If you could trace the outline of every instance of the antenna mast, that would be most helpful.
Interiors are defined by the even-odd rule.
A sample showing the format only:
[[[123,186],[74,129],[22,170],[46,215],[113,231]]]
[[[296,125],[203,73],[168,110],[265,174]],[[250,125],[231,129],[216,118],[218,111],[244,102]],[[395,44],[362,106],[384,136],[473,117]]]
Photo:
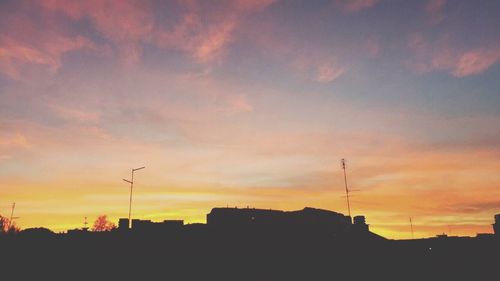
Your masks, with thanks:
[[[346,166],[344,157],[343,159],[342,157],[341,162],[344,175],[345,187],[346,197],[348,209],[348,214],[350,219],[352,219],[351,217],[351,213],[349,197],[349,191],[347,183],[346,170]]]
[[[9,221],[9,228],[8,226],[9,231],[13,224],[13,220],[19,218],[17,217],[12,216],[14,215],[15,205],[16,205],[15,201],[12,205],[11,213]]]
[[[414,238],[414,233],[412,221],[411,215],[409,218],[411,231],[412,241]]]

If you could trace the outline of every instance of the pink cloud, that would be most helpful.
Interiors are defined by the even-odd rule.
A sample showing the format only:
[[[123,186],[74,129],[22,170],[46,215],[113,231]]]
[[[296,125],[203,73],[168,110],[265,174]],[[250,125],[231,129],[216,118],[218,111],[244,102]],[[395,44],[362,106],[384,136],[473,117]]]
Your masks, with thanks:
[[[259,28],[247,27],[243,30],[247,38],[251,38],[252,42],[259,49],[265,50],[263,54],[270,57],[274,60],[278,60],[288,64],[291,70],[295,72],[303,78],[318,82],[332,82],[348,71],[345,62],[357,62],[363,59],[378,57],[383,51],[383,45],[380,40],[378,34],[372,34],[356,40],[338,40],[332,45],[327,45],[322,42],[308,41],[299,40],[294,36],[289,35],[294,33],[286,28],[276,26],[272,21],[265,21],[259,24]]]
[[[251,11],[255,11],[263,9],[279,1],[280,0],[237,0],[233,2],[233,5],[239,10],[247,12]]]
[[[21,79],[28,69],[28,66],[39,65],[47,68],[52,73],[56,72],[62,65],[62,56],[69,52],[80,49],[96,49],[96,47],[87,37],[80,35],[67,34],[65,27],[42,12],[40,18],[27,17],[26,11],[38,6],[30,6],[19,4],[17,13],[7,14],[0,12],[3,22],[0,32],[0,73],[1,73],[13,79]]]
[[[31,47],[25,45],[17,41],[7,37],[3,36],[0,39],[0,45],[3,47],[0,47],[0,72],[12,78],[17,79],[19,78],[19,69],[22,64],[29,63],[33,63],[51,65],[54,67],[53,61],[39,51]]]
[[[218,56],[221,51],[226,44],[230,41],[232,32],[234,31],[236,23],[234,21],[230,21],[222,24],[213,28],[208,33],[206,37],[204,37],[196,48],[195,53],[195,57],[202,61],[206,61]]]
[[[491,49],[480,49],[468,51],[462,54],[454,66],[452,74],[457,77],[461,77],[478,74],[483,72],[493,65],[500,61],[500,48],[493,48]]]
[[[61,59],[62,55],[70,51],[85,48],[93,48],[93,44],[89,40],[82,36],[70,37],[64,37],[53,33],[49,33],[38,42],[34,43],[25,42],[11,37],[0,35],[0,72],[14,79],[19,79],[22,68],[27,64],[38,64],[47,66],[52,71],[57,71],[61,66]]]
[[[147,1],[101,1],[97,0],[81,1],[45,0],[42,4],[48,11],[58,11],[63,12],[75,19],[80,19],[84,17],[89,17],[96,26],[98,30],[108,37],[119,41],[132,40],[140,40],[150,35],[154,26],[154,19],[152,15],[153,10]]]
[[[205,63],[221,56],[229,43],[242,17],[246,15],[260,10],[272,4],[275,0],[265,0],[251,1],[245,0],[222,2],[212,11],[208,11],[201,8],[202,1],[193,1],[179,2],[185,7],[185,14],[180,16],[180,20],[171,27],[162,26],[157,23],[153,13],[153,8],[149,1],[77,1],[73,2],[58,0],[46,0],[43,5],[47,10],[62,12],[77,20],[85,17],[90,18],[98,30],[117,45],[126,61],[134,62],[139,61],[142,51],[139,43],[151,43],[159,47],[179,49],[188,53],[199,62]],[[214,14],[207,17],[208,12]]]
[[[334,61],[329,61],[331,62],[325,62],[318,65],[316,71],[315,81],[322,82],[332,82],[334,81],[342,75],[345,71],[344,67],[340,66]]]
[[[109,140],[113,138],[113,136],[111,135],[105,130],[101,127],[93,125],[91,126],[84,126],[76,127],[73,129],[73,133],[77,135],[80,135],[86,137],[97,139],[105,140]]]
[[[426,38],[420,33],[411,34],[408,40],[408,46],[413,53],[414,57],[410,62],[413,69],[418,73],[424,73],[436,70],[445,70],[451,68],[455,59],[455,51],[449,47],[445,39],[432,44],[426,40]]]
[[[175,27],[172,33],[162,31],[159,35],[159,44],[163,46],[174,46],[189,52],[196,59],[201,62],[209,62],[221,56],[224,52],[227,45],[232,41],[235,31],[239,26],[242,18],[263,9],[277,1],[275,0],[259,0],[257,1],[243,0],[236,1],[222,2],[221,12],[215,16],[213,20],[208,23],[200,19],[203,15],[198,6],[199,2],[192,2],[188,7],[189,12],[184,17]]]
[[[322,83],[329,83],[334,81],[346,72],[346,66],[338,62],[337,57],[330,56],[320,57],[316,55],[304,54],[300,54],[295,58],[291,64],[291,67],[302,75],[311,80]]]
[[[225,99],[224,109],[223,111],[229,115],[232,115],[240,113],[252,112],[254,107],[250,104],[245,95],[232,95],[230,96],[226,96]]]
[[[427,13],[430,17],[432,23],[435,24],[439,23],[444,17],[442,13],[442,11],[446,4],[446,0],[429,0],[426,5],[425,9]]]
[[[168,48],[182,50],[201,63],[207,63],[223,55],[224,51],[231,40],[235,29],[237,25],[237,21],[231,18],[221,22],[215,22],[208,25],[204,25],[198,14],[190,13],[185,15],[181,21],[176,24],[172,31],[167,31],[161,30],[157,31],[152,39],[154,44],[162,48]]]
[[[425,73],[437,70],[447,71],[452,75],[456,77],[462,77],[479,74],[485,71],[500,61],[500,44],[494,44],[488,47],[477,49],[462,49],[450,46],[446,37],[433,43],[428,42],[421,33],[417,33],[410,36],[408,41],[408,45],[414,57],[408,61],[411,67],[418,73]]]
[[[4,146],[5,147],[13,148],[14,147],[18,147],[27,148],[31,146],[24,135],[17,133],[18,134],[0,136],[0,147]]]
[[[368,56],[373,58],[379,56],[381,52],[381,46],[379,42],[376,37],[372,37],[367,39],[366,39],[364,43],[362,45],[362,51],[368,55]]]
[[[105,36],[114,42],[119,46],[119,54],[125,63],[129,64],[138,62],[142,53],[139,43],[150,39],[153,34],[154,24],[154,19],[152,15],[153,10],[147,1],[99,1],[95,0],[83,1],[75,1],[45,0],[42,4],[45,9],[52,12],[61,12],[76,20],[84,18],[89,18],[98,30]]]
[[[356,12],[373,7],[375,5],[376,5],[379,0],[336,0],[336,4],[345,12],[348,13],[352,13]]]
[[[89,111],[71,107],[67,105],[51,104],[49,106],[51,110],[55,113],[55,115],[64,120],[70,121],[74,121],[82,123],[98,123],[100,119],[100,113],[95,111]]]
[[[11,130],[11,132],[5,131],[5,128],[2,128],[4,132],[0,132],[0,161],[12,159],[16,152],[22,150],[26,150],[32,148],[33,146],[28,139],[25,134],[17,131]]]

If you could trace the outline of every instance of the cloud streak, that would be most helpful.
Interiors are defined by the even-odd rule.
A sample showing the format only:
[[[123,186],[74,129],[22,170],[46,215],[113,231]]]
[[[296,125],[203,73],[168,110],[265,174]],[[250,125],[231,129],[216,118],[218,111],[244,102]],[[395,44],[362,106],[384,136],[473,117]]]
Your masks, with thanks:
[[[430,18],[432,24],[437,24],[441,22],[444,18],[443,11],[446,5],[446,0],[428,0],[427,4],[425,5],[425,9],[427,13]]]
[[[471,75],[476,75],[481,73],[485,71],[500,61],[500,46],[496,47],[497,46],[489,48],[481,48],[467,51],[463,53],[459,56],[452,69],[452,74],[457,77],[463,77]]]
[[[451,47],[449,42],[444,38],[434,43],[429,43],[421,33],[417,33],[409,36],[408,45],[414,54],[414,58],[410,63],[414,70],[420,73],[426,73],[437,70],[446,71],[452,75],[459,78],[474,75],[480,74],[499,62],[500,60],[500,44],[491,44],[490,46],[482,48],[462,49]]]
[[[230,42],[241,18],[250,13],[256,12],[270,5],[275,1],[266,0],[258,1],[225,1],[220,3],[219,11],[212,15],[210,10],[203,8],[203,1],[195,1],[179,2],[184,12],[170,28],[159,24],[159,19],[153,14],[154,4],[150,1],[97,1],[71,2],[55,0],[48,0],[43,3],[45,8],[51,11],[61,11],[76,20],[80,20],[85,17],[91,19],[97,29],[120,48],[125,60],[136,63],[141,58],[142,44],[153,44],[161,48],[173,48],[185,51],[201,63],[209,62],[221,56],[226,47]]]
[[[376,5],[379,1],[380,0],[336,0],[336,2],[335,2],[344,12],[349,13],[353,13],[358,12],[362,10],[370,8]]]
[[[324,62],[326,63],[321,63],[317,68],[317,73],[315,79],[316,81],[321,82],[332,82],[336,80],[338,78],[345,72],[344,68],[339,66],[334,62]]]
[[[10,37],[0,35],[0,72],[14,79],[20,79],[22,70],[26,65],[33,64],[45,65],[51,72],[55,72],[62,66],[61,57],[68,52],[84,48],[93,48],[93,44],[89,40],[82,36],[78,36],[71,38],[63,37],[53,34],[46,37],[43,42],[39,42],[38,46],[33,46],[28,43],[20,41]]]

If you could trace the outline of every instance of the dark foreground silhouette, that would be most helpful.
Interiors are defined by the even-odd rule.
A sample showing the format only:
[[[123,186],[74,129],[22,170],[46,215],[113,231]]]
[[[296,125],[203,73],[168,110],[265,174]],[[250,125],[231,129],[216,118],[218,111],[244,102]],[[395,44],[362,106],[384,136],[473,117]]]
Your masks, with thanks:
[[[2,277],[14,276],[16,280],[26,280],[28,276],[75,279],[176,280],[365,280],[498,280],[500,239],[495,235],[472,238],[443,237],[417,240],[388,240],[370,232],[362,217],[357,217],[353,225],[349,218],[337,213],[308,208],[293,212],[248,209],[218,208],[207,215],[207,224],[182,225],[182,221],[166,221],[162,223],[134,220],[132,229],[128,231],[128,221],[120,220],[120,227],[114,231],[96,233],[84,231],[73,231],[66,234],[55,234],[43,229],[31,229],[15,235],[3,235],[0,239]]]

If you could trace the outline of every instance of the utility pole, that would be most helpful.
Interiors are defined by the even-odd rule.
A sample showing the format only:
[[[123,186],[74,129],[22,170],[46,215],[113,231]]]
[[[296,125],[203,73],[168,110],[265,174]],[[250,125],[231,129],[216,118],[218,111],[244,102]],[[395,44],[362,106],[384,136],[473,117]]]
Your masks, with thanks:
[[[412,221],[411,215],[409,218],[411,231],[412,241],[414,238],[414,233]]]
[[[351,223],[352,221],[350,205],[349,196],[349,191],[347,183],[346,171],[346,167],[345,160],[343,157],[341,160],[341,163],[344,175],[345,187],[346,196],[348,211],[349,218],[351,219]]]
[[[129,229],[132,227],[131,222],[131,211],[132,199],[132,195],[134,179],[134,172],[145,168],[144,165],[143,167],[137,168],[131,170],[131,180],[124,179],[122,180],[130,184],[130,192],[129,209],[129,213],[128,217],[129,225]]]

